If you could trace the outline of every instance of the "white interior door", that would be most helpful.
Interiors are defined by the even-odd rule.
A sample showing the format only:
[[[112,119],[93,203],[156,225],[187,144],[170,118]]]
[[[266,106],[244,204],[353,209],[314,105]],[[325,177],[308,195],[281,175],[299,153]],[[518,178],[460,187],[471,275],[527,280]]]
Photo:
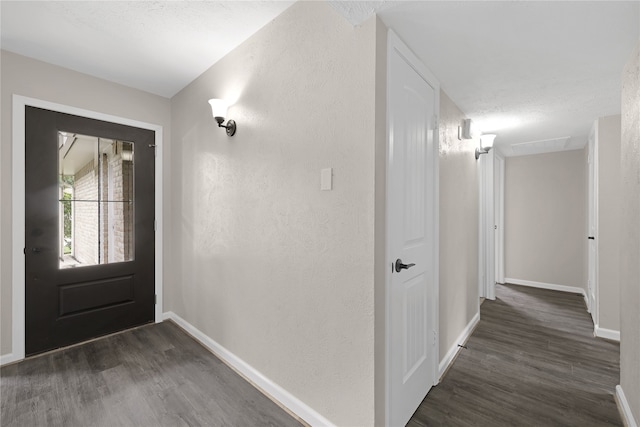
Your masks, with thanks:
[[[479,205],[480,209],[479,220],[479,296],[484,297],[491,300],[495,300],[495,283],[496,279],[495,274],[496,270],[495,265],[495,226],[496,224],[494,214],[494,164],[495,150],[491,150],[489,153],[482,155],[478,160],[479,164],[480,176],[479,184],[480,188],[479,197]]]
[[[593,319],[594,325],[598,325],[597,306],[597,301],[596,297],[597,293],[597,248],[596,244],[597,232],[597,142],[596,138],[597,126],[597,122],[591,130],[588,142],[588,238],[588,293],[587,297],[588,309]]]
[[[404,426],[436,380],[436,332],[434,315],[437,311],[436,273],[437,239],[435,228],[437,207],[435,189],[436,176],[437,136],[435,111],[437,99],[436,89],[421,76],[408,61],[406,52],[399,52],[390,38],[388,89],[388,114],[389,126],[387,192],[388,230],[390,279],[388,285],[389,330],[387,343],[389,352],[388,417],[390,426]]]

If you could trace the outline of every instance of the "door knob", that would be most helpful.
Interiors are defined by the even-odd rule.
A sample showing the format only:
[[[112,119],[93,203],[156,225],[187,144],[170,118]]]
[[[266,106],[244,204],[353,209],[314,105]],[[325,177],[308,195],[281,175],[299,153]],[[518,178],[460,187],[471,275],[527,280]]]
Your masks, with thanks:
[[[396,272],[400,272],[403,269],[408,269],[416,265],[414,264],[416,263],[407,264],[403,264],[401,259],[399,258],[398,258],[395,263],[395,270]]]

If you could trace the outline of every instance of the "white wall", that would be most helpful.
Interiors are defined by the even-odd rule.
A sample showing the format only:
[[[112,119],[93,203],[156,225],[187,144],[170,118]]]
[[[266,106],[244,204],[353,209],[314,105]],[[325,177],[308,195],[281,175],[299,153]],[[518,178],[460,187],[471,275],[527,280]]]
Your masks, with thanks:
[[[587,239],[585,203],[586,191],[584,149],[562,152],[506,158],[505,169],[505,280],[513,279],[586,289],[586,268],[584,254]]]
[[[619,261],[620,257],[620,238],[621,178],[620,173],[621,115],[598,118],[598,234],[596,242],[598,249],[598,317],[599,327],[616,331],[620,331]]]
[[[376,75],[375,104],[376,108],[375,163],[375,238],[375,297],[375,397],[375,425],[383,425],[386,419],[386,288],[387,269],[386,238],[386,177],[387,155],[387,77],[388,29],[380,19],[376,17]]]
[[[15,94],[131,119],[164,126],[164,147],[169,148],[170,116],[170,101],[164,98],[56,66],[11,53],[3,50],[1,54],[1,93],[0,97],[1,113],[1,173],[0,204],[2,213],[0,253],[1,272],[0,283],[1,314],[0,343],[0,354],[5,355],[11,353],[12,303],[12,256],[23,256],[20,250],[19,254],[12,253],[11,238],[12,223],[11,186],[12,166],[11,162],[12,132],[12,95]],[[168,161],[163,165],[165,183],[170,179],[170,169]],[[166,190],[163,196],[166,207],[171,205],[171,196]],[[164,209],[165,225],[170,222],[168,209]],[[165,239],[170,240],[170,228],[164,227]],[[165,280],[171,277],[170,269],[164,268]]]
[[[324,2],[298,2],[209,69],[172,99],[172,153],[175,235],[172,260],[179,280],[165,286],[167,307],[332,422],[341,425],[361,426],[374,424],[374,224],[376,19],[354,28]],[[227,115],[238,123],[237,135],[230,138],[214,124],[207,100],[214,97],[237,100]],[[320,191],[320,169],[333,167],[334,190]]]
[[[440,121],[439,125],[440,145],[439,171],[440,187],[440,236],[439,267],[440,283],[439,294],[440,360],[442,360],[452,347],[458,344],[456,340],[464,329],[479,311],[478,278],[479,223],[478,218],[479,189],[478,178],[479,165],[474,154],[478,141],[458,140],[458,127],[466,117],[445,92],[440,92]]]
[[[622,184],[621,197],[622,202],[621,219],[620,271],[621,329],[621,363],[620,372],[621,384],[636,422],[640,424],[640,249],[640,42],[636,47],[624,69],[622,76],[622,122],[621,169]]]

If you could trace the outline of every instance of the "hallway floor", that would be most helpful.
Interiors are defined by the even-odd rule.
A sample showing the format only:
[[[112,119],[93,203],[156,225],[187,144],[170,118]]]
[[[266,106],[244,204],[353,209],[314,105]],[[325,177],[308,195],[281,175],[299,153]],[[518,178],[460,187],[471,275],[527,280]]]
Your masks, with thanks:
[[[17,426],[63,426],[67,427],[110,426],[266,426],[290,427],[302,425],[241,377],[172,322],[166,322],[145,326],[72,347],[35,357],[0,369],[1,423],[2,427]]]
[[[409,427],[436,426],[528,426],[576,426],[585,427],[608,426],[623,426],[614,398],[614,390],[619,381],[619,344],[593,337],[593,325],[582,297],[574,294],[510,285],[497,285],[495,301],[486,300],[481,307],[481,321],[440,384],[431,390],[408,424]]]

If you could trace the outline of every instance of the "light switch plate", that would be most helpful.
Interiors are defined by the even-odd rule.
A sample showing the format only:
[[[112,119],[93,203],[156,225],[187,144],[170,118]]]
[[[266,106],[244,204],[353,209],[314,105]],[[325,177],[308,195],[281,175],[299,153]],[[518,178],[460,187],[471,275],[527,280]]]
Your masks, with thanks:
[[[332,190],[332,168],[324,168],[326,169],[321,169],[321,188],[319,188],[323,191],[327,191]]]

